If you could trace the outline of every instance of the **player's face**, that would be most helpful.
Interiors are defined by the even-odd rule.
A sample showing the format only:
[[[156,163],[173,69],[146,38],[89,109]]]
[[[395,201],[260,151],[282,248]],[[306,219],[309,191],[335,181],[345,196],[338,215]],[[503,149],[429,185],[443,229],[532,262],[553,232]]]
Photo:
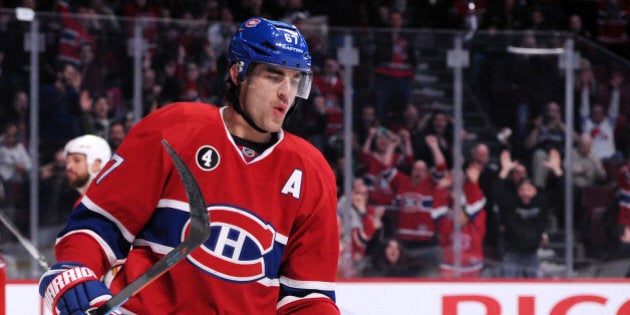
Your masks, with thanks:
[[[279,132],[289,109],[292,105],[296,96],[301,76],[300,72],[295,70],[278,66],[265,64],[258,64],[254,68],[246,77],[242,84],[240,99],[243,108],[250,116],[256,125],[265,130],[272,132]]]
[[[90,175],[88,171],[88,166],[85,154],[74,153],[70,153],[66,158],[66,175],[70,186],[74,188],[78,188],[82,187],[89,181]]]

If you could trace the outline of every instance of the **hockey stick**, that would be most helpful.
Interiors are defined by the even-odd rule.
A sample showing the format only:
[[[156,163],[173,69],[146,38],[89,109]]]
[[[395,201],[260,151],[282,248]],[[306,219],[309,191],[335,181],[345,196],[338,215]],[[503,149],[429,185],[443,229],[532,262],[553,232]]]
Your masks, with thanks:
[[[0,211],[0,220],[7,228],[17,239],[23,246],[32,257],[37,260],[40,266],[45,270],[49,269],[49,265],[45,257],[35,246],[30,240],[25,237],[3,211]]]
[[[209,226],[210,222],[205,202],[198,184],[190,171],[180,157],[165,140],[161,141],[171,157],[184,185],[190,206],[190,231],[188,237],[144,273],[104,304],[96,309],[87,312],[88,315],[104,315],[114,311],[147,285],[167,271],[191,252],[205,242],[209,236],[210,232]]]

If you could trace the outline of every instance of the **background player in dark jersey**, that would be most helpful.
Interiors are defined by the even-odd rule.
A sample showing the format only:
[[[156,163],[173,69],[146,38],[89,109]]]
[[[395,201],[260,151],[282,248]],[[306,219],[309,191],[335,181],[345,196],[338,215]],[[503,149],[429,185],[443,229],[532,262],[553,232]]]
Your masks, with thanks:
[[[122,313],[145,314],[330,314],[340,314],[335,302],[334,286],[339,246],[336,212],[336,187],[333,172],[321,153],[306,141],[282,130],[282,124],[298,98],[308,98],[312,79],[311,60],[305,40],[295,26],[261,18],[252,18],[242,23],[232,39],[228,53],[230,66],[227,78],[226,107],[220,108],[207,104],[189,102],[172,104],[152,113],[133,127],[103,171],[99,174],[69,218],[67,225],[60,233],[55,249],[57,263],[40,279],[40,293],[45,299],[45,305],[58,314],[80,314],[103,303],[126,286],[185,239],[189,222],[189,207],[183,184],[160,141],[167,140],[186,163],[201,187],[211,221],[209,238],[203,245],[142,290],[121,307]],[[108,288],[99,280],[108,269],[121,262],[125,263]]]

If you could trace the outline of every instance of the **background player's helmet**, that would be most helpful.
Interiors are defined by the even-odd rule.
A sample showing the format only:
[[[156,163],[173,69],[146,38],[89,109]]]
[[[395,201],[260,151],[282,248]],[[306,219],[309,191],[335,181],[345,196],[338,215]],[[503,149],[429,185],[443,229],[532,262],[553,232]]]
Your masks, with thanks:
[[[94,162],[97,160],[101,160],[101,169],[110,160],[112,152],[109,145],[105,139],[95,135],[85,135],[78,137],[71,140],[67,143],[64,149],[64,156],[66,157],[70,154],[77,153],[86,155],[86,160],[88,167],[88,171],[92,177],[97,174],[93,174],[91,169]]]
[[[252,62],[272,64],[290,68],[301,71],[302,75],[298,88],[298,92],[296,96],[304,99],[308,98],[312,81],[311,62],[311,57],[308,52],[308,46],[304,38],[295,26],[282,22],[270,20],[258,17],[253,17],[242,23],[232,39],[228,51],[228,60],[230,65],[238,62],[240,74],[238,78],[239,82],[243,80],[249,66]]]

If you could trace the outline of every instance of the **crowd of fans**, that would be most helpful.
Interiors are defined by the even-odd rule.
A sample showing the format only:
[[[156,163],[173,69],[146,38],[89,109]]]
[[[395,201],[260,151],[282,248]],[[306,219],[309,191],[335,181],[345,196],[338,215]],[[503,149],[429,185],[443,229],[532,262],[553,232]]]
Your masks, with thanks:
[[[53,194],[43,194],[40,203],[45,224],[60,224],[69,210],[73,192],[64,183],[61,149],[68,140],[83,134],[96,134],[107,140],[114,151],[138,118],[133,116],[131,37],[140,18],[145,50],[142,67],[142,116],[175,101],[199,101],[220,106],[227,63],[224,52],[238,22],[254,15],[290,22],[302,28],[313,54],[314,81],[311,98],[293,113],[285,128],[307,139],[325,154],[338,176],[340,216],[351,229],[341,231],[351,242],[341,252],[350,251],[351,270],[339,270],[354,276],[479,276],[488,260],[502,261],[501,277],[540,277],[538,249],[547,245],[551,219],[563,228],[563,178],[570,171],[574,178],[575,229],[588,235],[592,230],[583,196],[595,185],[620,188],[619,223],[630,224],[630,171],[622,165],[630,154],[630,90],[623,71],[596,73],[588,55],[582,58],[580,70],[576,72],[575,98],[576,118],[572,152],[564,152],[563,94],[549,87],[562,76],[550,73],[546,59],[518,56],[491,64],[484,59],[472,84],[480,89],[493,124],[503,131],[495,143],[468,143],[462,187],[454,187],[453,153],[454,127],[448,111],[425,112],[413,99],[414,76],[421,58],[414,50],[413,28],[469,28],[473,17],[481,30],[565,30],[589,38],[623,57],[630,57],[627,24],[630,5],[618,0],[582,1],[477,1],[472,8],[467,1],[302,1],[298,0],[184,1],[114,1],[92,0],[43,2],[5,0],[2,7],[24,6],[55,13],[41,21],[45,50],[41,62],[40,121],[41,166],[32,165],[27,152],[29,127],[28,88],[29,59],[23,50],[23,36],[29,26],[12,18],[8,10],[0,13],[0,122],[3,132],[0,141],[1,202],[21,228],[27,230],[27,173],[33,166],[41,169],[41,184]],[[334,55],[340,39],[326,38],[311,26],[357,27],[370,36],[355,39],[363,59],[355,83],[356,120],[353,125],[354,175],[352,192],[342,192],[343,168],[342,135],[344,89],[343,68]],[[525,47],[537,47],[535,33],[527,33],[520,43]],[[578,240],[601,256],[600,246],[587,237]],[[571,154],[573,170],[564,170],[561,161],[566,154]],[[341,217],[347,199],[352,208],[350,218]],[[610,248],[625,238],[610,237]],[[460,189],[464,198],[457,200],[452,192]]]

